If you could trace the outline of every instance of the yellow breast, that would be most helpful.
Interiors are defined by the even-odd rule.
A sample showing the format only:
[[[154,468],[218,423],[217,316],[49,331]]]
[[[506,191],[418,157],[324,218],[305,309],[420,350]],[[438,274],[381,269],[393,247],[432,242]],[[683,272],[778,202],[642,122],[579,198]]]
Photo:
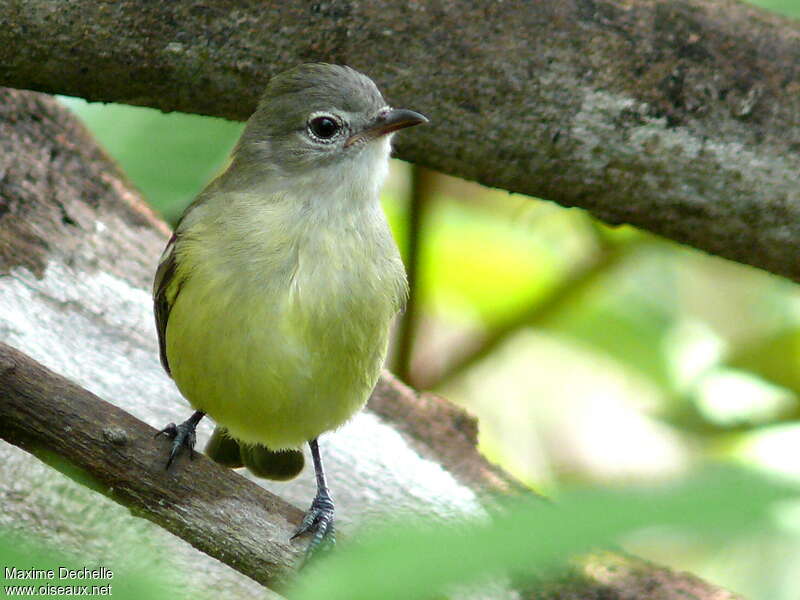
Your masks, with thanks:
[[[176,250],[180,288],[171,310],[166,331],[167,354],[174,381],[194,408],[205,411],[239,440],[262,443],[274,449],[295,447],[341,425],[367,401],[385,357],[389,327],[404,291],[405,279],[399,256],[383,219],[370,214],[335,223],[303,222],[302,229],[267,237],[234,231],[229,237],[207,228],[187,237]]]

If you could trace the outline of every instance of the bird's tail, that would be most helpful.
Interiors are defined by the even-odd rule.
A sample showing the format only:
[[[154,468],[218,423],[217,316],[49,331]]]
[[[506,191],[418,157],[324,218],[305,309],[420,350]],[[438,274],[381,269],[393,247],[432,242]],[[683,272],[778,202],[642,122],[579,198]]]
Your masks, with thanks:
[[[204,451],[212,460],[230,468],[247,467],[255,476],[276,480],[286,480],[294,478],[302,471],[304,464],[304,456],[301,450],[293,449],[274,451],[263,445],[242,443],[229,436],[225,428],[217,426]]]

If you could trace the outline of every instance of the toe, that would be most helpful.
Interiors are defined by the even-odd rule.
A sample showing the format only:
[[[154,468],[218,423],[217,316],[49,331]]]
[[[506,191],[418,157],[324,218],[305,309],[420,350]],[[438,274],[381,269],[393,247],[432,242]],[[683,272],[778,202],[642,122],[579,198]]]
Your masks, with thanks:
[[[330,496],[317,496],[291,539],[294,539],[304,534],[309,533],[313,534],[305,554],[305,562],[324,548],[329,548],[335,544],[334,511],[334,506]]]
[[[175,423],[169,423],[166,427],[159,431],[154,435],[154,439],[162,435],[170,439],[174,439],[178,433],[178,429]]]

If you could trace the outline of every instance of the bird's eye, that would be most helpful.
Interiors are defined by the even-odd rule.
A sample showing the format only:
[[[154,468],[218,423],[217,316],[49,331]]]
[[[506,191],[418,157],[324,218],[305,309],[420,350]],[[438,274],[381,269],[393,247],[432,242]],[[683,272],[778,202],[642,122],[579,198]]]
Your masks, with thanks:
[[[309,132],[315,137],[322,141],[328,141],[335,137],[341,128],[341,124],[331,116],[318,116],[309,120],[308,125]]]

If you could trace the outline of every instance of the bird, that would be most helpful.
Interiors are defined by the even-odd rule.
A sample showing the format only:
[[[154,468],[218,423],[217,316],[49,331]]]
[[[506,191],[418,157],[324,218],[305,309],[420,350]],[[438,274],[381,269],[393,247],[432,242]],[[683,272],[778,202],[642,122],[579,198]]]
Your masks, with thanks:
[[[197,425],[206,414],[217,424],[205,451],[212,459],[231,468],[245,466],[261,477],[283,480],[296,476],[304,467],[303,445],[308,444],[315,472],[317,492],[294,536],[311,535],[307,553],[335,540],[335,507],[323,467],[318,437],[343,425],[366,403],[377,381],[385,359],[392,321],[404,305],[408,291],[405,269],[378,198],[388,170],[392,138],[396,131],[429,121],[419,112],[389,106],[371,78],[347,66],[308,62],[272,77],[232,152],[228,168],[208,184],[183,213],[159,261],[152,289],[161,363],[195,412],[182,424],[171,423],[157,433],[171,439],[167,470],[184,449],[193,457]]]

